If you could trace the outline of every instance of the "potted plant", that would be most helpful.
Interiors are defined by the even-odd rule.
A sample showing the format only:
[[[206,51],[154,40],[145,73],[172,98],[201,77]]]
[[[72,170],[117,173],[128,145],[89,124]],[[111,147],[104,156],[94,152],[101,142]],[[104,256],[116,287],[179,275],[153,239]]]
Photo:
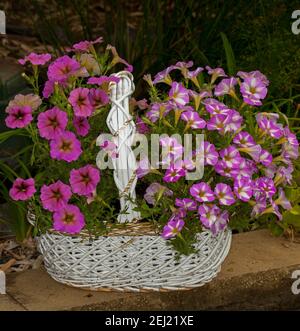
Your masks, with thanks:
[[[16,178],[10,190],[10,197],[18,203],[19,208],[28,209],[28,218],[33,225],[39,249],[43,255],[46,269],[55,280],[74,286],[94,289],[132,291],[187,289],[202,285],[216,275],[230,248],[231,232],[227,226],[229,222],[259,216],[269,222],[278,222],[268,216],[275,214],[280,218],[280,208],[291,209],[291,205],[284,193],[282,186],[292,182],[293,161],[298,157],[298,142],[287,126],[282,124],[280,114],[256,112],[256,108],[266,96],[268,80],[259,72],[239,73],[240,78],[226,77],[223,69],[199,68],[191,70],[192,62],[179,62],[156,75],[153,82],[150,76],[144,77],[150,86],[151,102],[130,100],[134,87],[131,66],[119,56],[115,48],[109,45],[100,53],[95,50],[104,41],[100,38],[94,41],[84,41],[76,44],[61,57],[52,59],[50,54],[31,54],[19,61],[22,65],[31,64],[34,75],[24,73],[24,77],[33,87],[33,94],[16,96],[7,107],[6,123],[9,128],[18,130],[32,139],[31,169],[26,178]],[[158,138],[158,162],[149,162],[147,150],[153,138],[150,134],[165,135]],[[190,149],[186,154],[181,138],[192,137]],[[114,73],[115,65],[125,64],[125,71]],[[40,90],[40,84],[44,73],[48,78]],[[133,145],[140,140],[140,149],[133,151]],[[155,84],[165,82],[160,91]],[[170,72],[178,78],[171,79]],[[241,95],[236,92],[239,84]],[[200,170],[193,176],[194,169]]]

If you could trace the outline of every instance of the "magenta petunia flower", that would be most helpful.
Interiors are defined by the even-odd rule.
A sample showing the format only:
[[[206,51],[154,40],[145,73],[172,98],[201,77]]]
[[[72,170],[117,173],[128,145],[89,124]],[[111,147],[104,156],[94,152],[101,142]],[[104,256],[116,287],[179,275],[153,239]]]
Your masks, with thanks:
[[[164,226],[161,236],[165,239],[169,239],[174,237],[178,235],[181,231],[185,223],[184,222],[182,219],[172,219],[172,218],[168,221],[167,225]]]
[[[23,128],[27,126],[32,120],[33,119],[32,114],[32,108],[28,106],[14,106],[8,109],[8,115],[5,120],[6,126],[13,129],[16,128]]]
[[[159,118],[163,118],[164,117],[171,111],[172,107],[169,103],[153,103],[151,106],[150,110],[147,111],[146,116],[151,122],[155,123]]]
[[[230,109],[223,103],[215,99],[211,98],[207,98],[201,102],[204,104],[206,111],[212,115],[219,115],[217,114],[227,115],[230,111]]]
[[[78,169],[75,169],[71,170],[70,175],[70,184],[73,192],[83,196],[88,196],[94,192],[100,180],[100,171],[96,168],[89,164],[85,166]]]
[[[151,170],[151,166],[148,157],[146,156],[138,162],[137,161],[137,165],[136,172],[137,178],[142,178],[148,174]]]
[[[80,63],[66,55],[56,59],[56,60],[49,65],[47,74],[48,76],[49,81],[54,82],[58,82],[63,83],[67,82],[70,78],[76,76],[82,71],[83,71],[83,68],[81,68]]]
[[[169,74],[170,74],[170,72],[177,68],[173,65],[166,68],[166,69],[156,74],[153,81],[153,84],[161,83],[162,82],[166,83],[170,85],[172,84],[172,80]]]
[[[82,152],[80,141],[77,139],[74,133],[66,131],[62,133],[58,136],[57,137],[50,141],[50,155],[52,159],[63,160],[69,162],[75,161],[78,159]]]
[[[219,160],[214,166],[215,171],[222,176],[231,178],[235,178],[239,175],[240,171],[239,167],[237,166],[232,167],[228,166],[224,160]]]
[[[91,104],[90,95],[90,89],[86,88],[79,87],[71,91],[68,100],[72,106],[74,110],[74,114],[79,117],[88,117],[92,114],[93,110],[93,105]]]
[[[41,193],[40,197],[43,208],[50,211],[55,211],[59,210],[65,206],[68,202],[72,195],[71,189],[70,187],[59,180],[58,181],[48,186],[47,185],[43,185],[41,189]]]
[[[120,80],[120,78],[116,76],[110,75],[112,76],[106,76],[94,77],[90,77],[87,82],[88,84],[92,84],[101,86],[103,85],[107,85],[111,82],[113,82],[118,83]]]
[[[217,114],[213,116],[212,116],[207,123],[207,129],[208,131],[212,131],[217,130],[220,134],[224,134],[225,132],[225,125],[226,115],[221,114]]]
[[[194,111],[184,111],[181,115],[181,119],[186,122],[187,122],[187,128],[198,129],[202,129],[206,126],[206,122],[201,118],[200,117],[198,113]]]
[[[231,145],[229,145],[229,146],[219,151],[220,158],[221,157],[222,157],[228,167],[232,168],[233,167],[237,167],[241,161],[241,156],[238,149]]]
[[[243,123],[243,118],[238,111],[231,109],[230,109],[227,115],[224,123],[225,133],[230,132],[235,132],[240,129]]]
[[[281,183],[284,185],[288,184],[291,185],[292,181],[292,174],[294,170],[294,168],[292,164],[289,164],[288,167],[281,166],[279,167],[278,168],[275,175],[274,181],[276,184]]]
[[[181,156],[183,152],[183,147],[182,145],[178,143],[177,139],[172,137],[166,137],[164,138],[160,138],[160,143],[163,148],[163,152],[165,153],[167,158],[170,157],[176,158],[177,157]]]
[[[266,204],[267,206],[266,198],[261,196],[256,198],[255,204],[251,212],[251,217],[256,217],[262,213],[262,212],[266,210]]]
[[[250,147],[256,145],[256,143],[254,139],[248,132],[244,131],[240,131],[233,139],[233,142],[239,146],[242,147]]]
[[[252,180],[249,178],[243,177],[239,179],[236,179],[234,182],[234,192],[238,199],[242,200],[242,201],[246,202],[250,200],[253,194],[253,187]]]
[[[254,191],[254,195],[256,199],[265,198],[272,198],[272,197],[276,192],[276,188],[274,182],[271,178],[265,177],[258,177],[254,182],[254,188],[253,186]]]
[[[234,93],[234,89],[237,82],[236,78],[232,77],[229,78],[223,79],[222,79],[220,83],[216,86],[214,92],[215,96],[222,96],[228,94]]]
[[[222,68],[212,68],[208,66],[205,67],[205,68],[207,71],[210,76],[211,74],[211,84],[213,84],[217,78],[222,77],[227,77],[227,76]]]
[[[38,126],[40,136],[48,140],[53,139],[60,135],[64,131],[66,127],[68,122],[68,118],[67,113],[61,110],[57,107],[53,107],[53,108],[39,114],[37,120],[38,118],[37,128]]]
[[[280,187],[279,189],[278,198],[273,202],[277,205],[281,205],[280,206],[287,210],[290,210],[292,207],[291,203],[287,198],[283,189],[283,188]]]
[[[36,191],[35,186],[35,182],[33,178],[26,179],[18,178],[13,182],[13,187],[9,190],[9,194],[12,199],[16,201],[21,200],[19,201],[24,201],[29,199],[33,196]]]
[[[165,174],[163,178],[163,181],[168,182],[177,182],[180,178],[185,176],[186,175],[186,171],[182,168],[174,167],[176,166],[171,165],[169,169],[167,169]]]
[[[104,90],[92,88],[89,91],[90,102],[93,108],[96,109],[106,105],[109,103],[109,98],[105,91]]]
[[[229,221],[229,215],[227,210],[223,211],[218,207],[215,205],[207,205],[203,204],[199,206],[198,211],[198,215],[199,213],[201,223],[203,224],[205,228],[210,229],[214,236],[220,232],[226,228]]]
[[[177,82],[173,82],[171,86],[171,88],[169,92],[169,98],[176,103],[177,106],[182,107],[186,105],[189,101],[189,95],[188,91],[182,84]]]
[[[149,126],[138,116],[136,117],[136,121],[135,125],[136,123],[137,132],[141,134],[146,134],[150,132],[151,130]]]
[[[260,100],[265,98],[267,94],[267,90],[266,86],[259,78],[253,77],[248,77],[250,78],[245,78],[243,82],[241,84],[240,90],[243,97],[244,102],[250,105],[257,106],[263,105],[262,104]]]
[[[107,152],[107,155],[113,159],[114,159],[118,158],[119,154],[118,153],[118,147],[114,142],[107,140],[106,140],[100,145],[100,149],[101,148]]]
[[[260,156],[262,151],[262,149],[260,145],[251,145],[253,146],[246,147],[242,147],[238,148],[239,151],[244,152],[248,154],[257,162],[261,161],[260,160]]]
[[[258,126],[263,132],[267,134],[271,137],[277,139],[281,138],[283,135],[283,129],[282,125],[277,123],[273,118],[268,117],[261,114],[258,114],[256,117]]]
[[[89,51],[94,44],[98,44],[103,42],[103,37],[100,37],[93,41],[87,41],[87,40],[76,43],[72,46],[73,50],[77,51],[81,51],[84,52]]]
[[[78,233],[82,230],[85,225],[85,220],[83,215],[78,207],[74,205],[67,205],[55,212],[54,211],[53,218],[53,229],[57,231],[64,232],[70,234],[74,234]]]
[[[265,166],[267,167],[270,166],[273,160],[273,158],[271,154],[271,152],[270,154],[267,150],[263,150],[262,148],[262,150],[259,157],[259,162]]]
[[[148,204],[150,204],[154,205],[156,201],[156,197],[158,194],[162,194],[164,196],[172,196],[173,194],[173,192],[171,190],[164,186],[156,182],[150,184],[146,190],[144,197]]]
[[[208,202],[216,200],[213,192],[208,184],[204,182],[201,182],[197,184],[194,184],[191,186],[189,191],[190,193],[197,201],[202,202]]]
[[[73,120],[73,124],[76,131],[77,135],[84,137],[89,133],[90,127],[89,123],[87,118],[83,117],[80,117],[74,116]]]
[[[125,66],[124,70],[130,72],[134,71],[133,70],[133,66],[128,63],[125,59],[121,58],[117,52],[116,48],[115,47],[111,45],[107,45],[106,49],[110,51],[112,51],[111,52],[113,56],[112,62],[112,66],[116,65],[117,63],[121,63],[125,65]]]
[[[197,76],[205,69],[201,67],[199,67],[194,70],[190,71],[190,70],[186,72],[185,77],[191,79],[193,82],[196,77],[197,79]]]
[[[261,81],[264,85],[268,86],[269,84],[269,82],[266,76],[259,71],[257,70],[249,72],[238,71],[237,76],[241,77],[242,79],[251,78],[256,78]]]
[[[37,54],[33,52],[31,53],[23,59],[18,60],[18,61],[21,65],[25,65],[27,63],[25,62],[29,62],[33,65],[44,65],[51,60],[51,55],[49,54]]]
[[[200,153],[201,157],[203,154],[204,160],[204,164],[207,165],[214,165],[217,163],[219,156],[218,152],[216,150],[215,146],[207,141],[201,142],[200,149],[196,151],[196,153]]]
[[[250,163],[252,160],[241,158],[240,161],[239,165],[234,169],[236,169],[238,170],[238,174],[232,178],[237,179],[239,179],[244,177],[248,178],[252,178],[253,173],[257,172],[257,169],[255,161],[254,164]]]
[[[184,198],[182,199],[176,198],[175,203],[176,206],[184,209],[188,211],[193,211],[197,210],[197,203],[193,200],[188,198]]]
[[[215,188],[214,193],[216,197],[221,205],[231,205],[236,202],[231,188],[229,185],[221,183],[218,183]]]

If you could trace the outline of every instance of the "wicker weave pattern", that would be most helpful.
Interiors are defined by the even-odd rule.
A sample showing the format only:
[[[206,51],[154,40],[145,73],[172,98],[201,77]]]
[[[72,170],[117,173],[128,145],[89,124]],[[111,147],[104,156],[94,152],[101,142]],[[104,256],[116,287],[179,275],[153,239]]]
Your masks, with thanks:
[[[38,238],[38,248],[43,255],[46,268],[49,274],[57,281],[77,287],[97,290],[140,291],[151,291],[180,290],[189,289],[203,285],[215,277],[220,270],[220,266],[228,252],[231,240],[231,232],[228,230],[215,237],[208,231],[201,233],[196,247],[200,253],[182,257],[178,263],[174,258],[175,252],[170,246],[166,245],[166,241],[158,236],[142,236],[136,237],[130,236],[100,237],[92,241],[87,238],[65,236],[61,234],[52,234],[48,233]]]

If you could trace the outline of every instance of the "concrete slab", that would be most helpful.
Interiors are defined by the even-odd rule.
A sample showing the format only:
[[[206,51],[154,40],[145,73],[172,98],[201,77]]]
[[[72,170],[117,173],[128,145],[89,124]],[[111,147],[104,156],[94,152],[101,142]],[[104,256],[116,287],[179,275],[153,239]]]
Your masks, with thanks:
[[[187,291],[176,291],[164,293],[134,293],[130,294],[110,292],[92,292],[68,287],[54,281],[43,269],[26,271],[25,273],[8,275],[8,286],[7,291],[12,298],[28,310],[203,310],[218,309],[222,310],[231,309],[243,310],[252,309],[300,309],[300,295],[293,294],[291,288],[294,281],[291,277],[293,271],[300,270],[300,246],[297,242],[292,243],[284,238],[273,238],[267,230],[263,230],[242,234],[234,235],[230,253],[223,265],[220,274],[211,282],[200,288]]]

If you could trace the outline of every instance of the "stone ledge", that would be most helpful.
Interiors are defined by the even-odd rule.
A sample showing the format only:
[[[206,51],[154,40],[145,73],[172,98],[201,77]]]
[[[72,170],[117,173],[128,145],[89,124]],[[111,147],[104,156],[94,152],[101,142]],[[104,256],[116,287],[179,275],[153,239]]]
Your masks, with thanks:
[[[0,296],[0,310],[135,310],[227,310],[231,309],[238,310],[244,310],[300,309],[300,295],[294,295],[291,290],[292,282],[291,275],[294,270],[300,270],[300,245],[295,242],[291,242],[283,238],[273,238],[266,229],[248,233],[234,235],[231,250],[223,265],[220,274],[211,282],[202,287],[188,291],[176,291],[165,293],[137,293],[93,292],[67,287],[52,280],[43,269],[27,271],[23,273],[9,275],[8,279],[7,296]]]

